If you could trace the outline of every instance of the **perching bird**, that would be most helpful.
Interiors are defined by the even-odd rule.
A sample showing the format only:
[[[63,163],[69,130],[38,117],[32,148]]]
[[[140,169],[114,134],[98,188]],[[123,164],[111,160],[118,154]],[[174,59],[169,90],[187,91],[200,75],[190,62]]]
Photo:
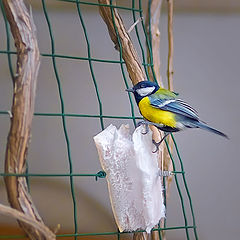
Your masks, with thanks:
[[[154,125],[161,130],[165,132],[165,135],[158,144],[154,142],[158,150],[160,144],[168,134],[172,132],[176,132],[182,130],[186,128],[200,128],[214,133],[224,137],[229,138],[225,134],[209,126],[205,123],[200,120],[197,111],[188,104],[182,100],[178,98],[178,94],[165,89],[161,88],[155,83],[148,81],[142,81],[138,83],[131,89],[125,89],[129,92],[133,92],[141,114],[145,119],[142,123],[149,125]]]

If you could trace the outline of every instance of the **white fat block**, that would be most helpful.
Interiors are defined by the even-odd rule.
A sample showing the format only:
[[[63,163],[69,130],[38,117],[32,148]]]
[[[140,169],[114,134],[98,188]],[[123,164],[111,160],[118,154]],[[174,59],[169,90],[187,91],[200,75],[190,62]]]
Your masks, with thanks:
[[[159,176],[158,159],[158,154],[152,152],[153,147],[152,142],[152,132],[150,131],[144,135],[141,133],[145,131],[143,126],[138,127],[131,136],[128,125],[122,125],[118,130],[115,126],[111,125],[94,137],[101,165],[106,174],[110,199],[115,219],[120,231],[134,231],[140,229],[145,230],[149,233],[153,227],[157,224],[162,217],[165,217],[165,208],[163,202],[161,177]]]

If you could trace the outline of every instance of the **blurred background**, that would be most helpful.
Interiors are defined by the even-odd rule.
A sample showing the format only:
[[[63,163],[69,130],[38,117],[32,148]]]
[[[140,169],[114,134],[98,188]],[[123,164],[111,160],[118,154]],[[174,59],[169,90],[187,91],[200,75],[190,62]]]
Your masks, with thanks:
[[[191,130],[175,134],[185,168],[187,181],[192,199],[199,238],[203,240],[238,239],[240,233],[239,226],[239,209],[240,189],[238,185],[240,180],[239,171],[240,139],[239,141],[240,104],[239,99],[240,77],[240,1],[236,0],[201,1],[193,0],[175,1],[174,10],[174,89],[185,100],[198,110],[201,119],[227,134],[230,141],[205,131]],[[33,116],[32,138],[28,158],[29,173],[67,173],[69,168],[66,147],[61,118],[49,116]],[[79,233],[117,231],[109,200],[106,179],[95,181],[95,177],[74,177],[74,187],[76,195]],[[76,59],[55,58],[61,84],[66,113],[87,114],[94,115],[99,114],[99,107],[88,61]],[[52,178],[30,177],[30,189],[35,203],[46,224],[53,228],[60,224],[62,232],[69,233],[73,231],[73,209],[68,177]],[[51,0],[46,2],[55,42],[55,50],[57,54],[87,58],[87,46],[75,3]],[[66,117],[66,125],[70,142],[74,173],[97,173],[101,169],[93,139],[101,130],[99,118]],[[102,103],[104,115],[123,116],[131,116],[129,101],[119,64],[104,63],[95,61],[92,64]],[[85,22],[91,48],[91,56],[96,59],[109,59],[119,61],[119,54],[114,48],[105,24],[99,14],[96,6],[81,5],[82,15]],[[41,58],[41,64],[38,80],[35,113],[60,113],[60,104],[57,84],[51,58],[46,56]],[[32,5],[39,43],[40,53],[51,54],[51,44],[47,24],[40,1],[29,1]],[[11,109],[12,97],[12,85],[6,54],[0,54],[0,111],[7,111]],[[179,197],[173,183],[168,204],[167,226],[184,225]],[[167,25],[166,2],[163,1],[160,29],[161,33],[161,70],[162,78],[166,83],[167,57]],[[6,141],[9,128],[9,115],[0,115],[0,172],[3,172]],[[0,50],[6,50],[6,40],[5,27],[2,15],[0,15]],[[133,131],[134,127],[132,120],[104,119],[104,128],[112,123],[118,126],[128,123]],[[6,227],[17,228],[17,223],[12,219],[0,216],[0,229]],[[167,232],[167,238],[180,240],[185,239],[184,231],[175,230]],[[131,12],[119,10],[126,27],[129,28],[133,22]],[[0,183],[0,203],[8,204],[2,177]],[[140,50],[134,30],[130,35],[140,56]],[[116,1],[120,6],[131,6],[130,1]],[[144,11],[148,2],[143,0]],[[12,62],[16,62],[16,56],[12,55]],[[16,51],[13,43],[10,50]],[[135,114],[139,115],[136,105]],[[142,33],[142,42],[146,41]]]

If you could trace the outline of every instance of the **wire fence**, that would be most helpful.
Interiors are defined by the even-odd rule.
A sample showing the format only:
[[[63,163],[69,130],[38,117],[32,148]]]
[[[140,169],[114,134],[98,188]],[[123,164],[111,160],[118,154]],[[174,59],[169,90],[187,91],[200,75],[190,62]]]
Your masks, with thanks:
[[[119,231],[112,232],[80,233],[78,231],[80,223],[78,219],[77,207],[74,178],[79,177],[93,177],[97,179],[105,177],[105,173],[101,171],[91,174],[74,172],[73,167],[73,163],[71,153],[71,144],[69,138],[69,133],[66,118],[92,118],[99,119],[100,129],[96,129],[96,132],[105,128],[104,119],[131,119],[136,127],[136,121],[142,117],[136,116],[134,109],[134,103],[131,96],[128,94],[131,113],[127,116],[108,115],[104,115],[103,111],[104,107],[99,90],[98,80],[94,71],[93,63],[97,62],[101,64],[110,63],[120,67],[124,83],[127,89],[128,87],[127,74],[122,57],[122,50],[119,51],[119,60],[104,59],[94,58],[92,52],[92,47],[89,40],[88,31],[83,15],[82,5],[87,5],[96,9],[101,5],[109,7],[113,10],[115,8],[119,10],[124,11],[132,18],[132,25],[139,17],[144,18],[144,14],[142,5],[147,3],[145,0],[135,0],[129,1],[130,7],[121,5],[121,1],[118,1],[117,5],[113,4],[115,1],[110,1],[111,5],[106,5],[93,2],[74,0],[59,0],[59,2],[67,4],[76,9],[80,24],[82,28],[85,40],[87,51],[87,57],[64,55],[59,54],[56,50],[54,34],[52,28],[53,24],[50,19],[47,3],[47,0],[39,0],[47,24],[50,40],[50,53],[41,52],[42,58],[51,58],[55,79],[57,83],[60,106],[61,111],[57,113],[34,112],[34,117],[42,116],[43,117],[61,117],[62,125],[62,129],[66,146],[68,167],[68,171],[59,174],[35,173],[28,172],[24,174],[6,174],[1,171],[0,176],[3,177],[7,175],[24,176],[28,178],[35,177],[68,177],[69,179],[73,209],[72,216],[74,224],[74,232],[70,234],[65,234],[57,235],[57,238],[66,237],[73,237],[76,239],[83,236],[111,235],[119,239],[123,233],[119,233]],[[87,62],[89,67],[89,73],[93,82],[95,92],[97,97],[98,113],[94,114],[78,114],[66,112],[62,86],[62,81],[56,61],[58,59],[72,59]],[[183,165],[181,158],[175,139],[172,134],[172,137],[176,154],[171,153],[167,141],[165,141],[173,164],[174,183],[176,187],[181,207],[179,210],[179,215],[182,215],[183,224],[178,226],[168,226],[167,217],[163,226],[152,230],[155,231],[169,231],[173,230],[184,231],[186,239],[198,239],[192,202],[188,188]],[[154,75],[152,60],[151,41],[148,37],[146,28],[142,20],[141,24],[137,24],[134,28],[141,55],[142,65],[149,80],[148,68],[150,67]],[[0,49],[0,58],[7,58],[10,75],[13,79],[14,75],[14,65],[12,56],[17,54],[11,47],[11,35],[8,23],[4,11],[2,1],[0,1],[2,13],[5,25],[6,45],[5,49]],[[140,28],[144,35],[145,41],[150,54],[150,65],[147,60],[145,44],[139,34]],[[0,235],[0,239],[16,239],[24,238],[24,236]],[[0,108],[0,117],[9,114],[9,112]],[[186,208],[190,209],[190,216],[188,216]],[[181,187],[180,180],[184,183]],[[122,47],[118,38],[120,48]],[[187,198],[182,197],[186,194]],[[148,4],[152,1],[149,0]]]

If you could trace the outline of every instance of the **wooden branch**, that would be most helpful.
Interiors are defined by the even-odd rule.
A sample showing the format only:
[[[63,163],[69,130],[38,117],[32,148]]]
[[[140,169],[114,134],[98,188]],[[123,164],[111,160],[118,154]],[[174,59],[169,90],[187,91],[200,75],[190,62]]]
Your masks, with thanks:
[[[173,0],[167,0],[168,4],[168,44],[169,42],[168,49],[168,68],[167,72],[168,80],[168,89],[171,91],[173,91]],[[164,165],[164,169],[168,171],[173,171],[172,161],[171,160],[165,145],[165,153],[164,160],[165,158]],[[169,188],[173,177],[171,176],[169,176],[167,181],[166,192],[167,198],[169,195]],[[168,137],[168,141],[170,150],[172,152],[173,147],[173,143],[172,139]]]
[[[138,82],[146,80],[145,74],[141,66],[141,63],[138,56],[136,51],[124,25],[121,18],[116,9],[113,9],[113,18],[112,16],[112,12],[110,7],[104,6],[99,6],[99,10],[101,16],[105,22],[108,28],[109,34],[117,50],[120,51],[120,48],[118,40],[118,35],[121,44],[122,52],[122,56],[125,62],[129,76],[131,80],[133,85],[136,85]],[[134,233],[133,240],[143,240],[147,239],[147,233]],[[101,4],[105,4],[110,5],[110,0],[97,0]],[[117,37],[116,29],[118,33]],[[113,26],[115,22],[115,27]]]
[[[9,173],[18,174],[25,173],[26,167],[26,160],[31,134],[32,119],[34,110],[35,94],[37,77],[40,63],[40,57],[36,35],[36,31],[32,16],[27,9],[23,1],[24,0],[3,0],[4,7],[8,21],[9,22],[17,51],[17,65],[16,74],[13,80],[14,84],[11,125],[6,149],[5,162],[5,173]],[[5,181],[8,197],[11,206],[39,223],[44,224],[36,209],[29,193],[25,177],[10,176],[6,176]],[[30,239],[53,239],[47,236],[37,229],[25,222],[20,220],[19,223]]]
[[[133,236],[133,240],[151,240],[151,237],[145,232],[134,232]]]
[[[105,22],[108,28],[109,34],[117,50],[120,51],[120,48],[116,31],[115,32],[114,23],[115,23],[122,49],[122,56],[125,62],[129,76],[131,80],[133,85],[137,84],[138,82],[146,80],[146,78],[143,69],[142,69],[140,60],[129,36],[126,29],[125,28],[121,18],[115,8],[113,10],[113,14],[114,18],[113,20],[112,15],[111,8],[106,6],[99,6],[99,9],[101,16]],[[97,1],[101,4],[105,4],[110,5],[110,0],[99,0]]]
[[[152,54],[153,66],[157,82],[158,82],[159,86],[163,87],[163,83],[161,77],[161,73],[160,69],[161,65],[160,56],[160,31],[159,27],[161,8],[162,4],[162,0],[152,0],[148,6],[151,9],[147,9],[146,13],[146,20],[145,24],[146,28],[148,31],[148,37],[153,41],[151,42],[152,48]],[[164,133],[155,127],[151,125],[151,129],[153,133],[153,139],[157,142],[159,142],[164,135]],[[161,145],[159,149],[159,167],[160,165],[163,171],[163,166],[162,166],[165,160],[165,154],[166,148]],[[155,232],[152,232],[152,239],[155,240],[159,240],[159,235],[157,231],[153,231]],[[154,82],[154,78],[152,72],[153,71],[149,71],[150,80]],[[148,50],[148,61],[150,64],[150,53]],[[162,227],[164,222],[162,221],[161,220],[160,225]],[[164,233],[162,230],[161,235],[163,238]],[[149,17],[149,13],[150,11],[150,15]],[[148,21],[151,20],[151,22]],[[156,228],[158,227],[157,225]]]
[[[150,5],[151,23],[149,25],[149,16],[147,16],[146,27],[148,30],[151,24],[152,53],[153,55],[153,62],[155,74],[157,78],[158,84],[163,88],[163,84],[161,78],[160,65],[160,33],[159,29],[160,11],[162,0],[152,0]],[[173,32],[172,28],[173,24],[173,0],[168,0],[168,40],[169,44],[168,59],[168,68],[167,72],[168,80],[168,89],[173,91]],[[168,172],[173,170],[172,162],[169,155],[168,151],[165,145],[162,145],[159,155],[159,163],[163,167],[161,167],[163,171],[167,170]],[[153,138],[157,141],[163,137],[163,132],[159,131],[154,127],[152,127],[153,134]],[[166,198],[169,198],[169,193],[170,185],[172,181],[172,175],[167,178],[166,194]],[[155,240],[159,239],[157,232],[153,232],[152,235],[152,239]],[[168,138],[169,145],[171,151],[173,147],[173,142]],[[166,238],[165,231],[162,231],[161,234],[162,239],[165,240]],[[164,222],[163,219],[160,223],[160,227],[164,227]],[[149,74],[153,82],[153,74]],[[147,32],[150,34],[150,31]]]
[[[52,240],[56,239],[55,235],[43,224],[41,222],[37,221],[31,217],[28,216],[17,210],[7,206],[0,204],[0,214],[3,215],[17,219],[20,221],[30,225],[35,229],[36,229],[46,236],[46,239]]]
[[[167,0],[168,4],[168,46],[169,49],[168,54],[168,68],[167,72],[168,80],[168,86],[169,90],[173,91],[173,55],[173,50],[174,52],[173,45],[173,0]]]
[[[160,68],[161,70],[160,53],[160,31],[159,27],[161,8],[162,4],[162,0],[152,0],[149,6],[147,6],[151,8],[146,11],[146,19],[145,24],[149,38],[150,39],[152,40],[151,45],[152,43],[152,50],[153,66],[156,78],[158,83],[160,87],[163,87],[163,85],[161,77],[161,73]],[[153,71],[149,71],[149,75],[152,82],[154,79],[152,72]],[[148,53],[148,61],[150,61],[149,50]],[[150,16],[151,22],[149,22],[149,11],[150,10]],[[151,27],[151,31],[150,30],[150,25]],[[151,35],[150,37],[150,31]]]
[[[114,26],[114,21],[118,33],[121,44],[122,50],[122,55],[127,67],[128,72],[133,84],[134,85],[140,81],[142,81],[146,79],[139,60],[138,56],[130,38],[116,9],[113,10],[114,19],[112,19],[112,15],[111,8],[106,6],[99,6],[100,13],[108,28],[109,34],[111,38],[115,45],[115,47],[119,52],[120,48],[118,41],[118,38]],[[151,27],[152,38],[152,42],[153,50],[152,48],[153,58],[154,70],[156,74],[157,80],[160,86],[163,86],[161,79],[160,68],[160,34],[159,27],[160,11],[162,0],[153,0],[150,6],[150,10],[152,18]],[[172,18],[172,14],[173,4],[172,0],[168,0],[170,1],[169,10],[169,19],[171,20],[168,26],[169,36],[169,46],[168,69],[169,89],[173,89],[172,79],[173,71],[173,51]],[[172,163],[165,145],[164,147],[159,155],[160,159],[160,164],[162,164],[162,170],[172,170]],[[158,129],[151,125],[151,129],[153,132],[153,139],[158,142],[163,136]],[[133,240],[144,240],[148,237],[146,233],[134,233]],[[97,0],[101,4],[105,4],[110,5],[110,0]],[[172,180],[172,177],[168,177],[167,185],[167,189],[169,189],[169,186]],[[152,235],[152,239],[159,239],[156,231]],[[147,19],[146,24],[148,30],[149,27],[149,23]],[[153,75],[154,74],[150,73],[150,77],[153,82]],[[167,239],[163,231],[162,238]]]
[[[167,0],[168,4],[168,54],[168,67],[167,71],[168,83],[168,89],[173,92],[173,0]],[[173,171],[173,166],[172,161],[168,152],[166,145],[164,145],[163,154],[163,162],[162,166],[163,170],[169,171]],[[170,186],[172,182],[173,176],[168,176],[166,183],[166,198],[167,200],[169,196]],[[172,152],[173,146],[173,142],[171,138],[167,136],[167,139],[169,146],[170,151]],[[162,233],[162,240],[166,240],[166,235],[164,230]],[[163,227],[164,226],[164,222],[162,220],[159,226]]]
[[[156,79],[159,85],[159,86],[163,87],[163,84],[161,80],[160,65],[161,67],[160,56],[160,34],[159,25],[162,0],[152,0],[148,7],[150,7],[150,18],[149,17],[149,10],[146,11],[146,19],[145,24],[147,31],[149,39],[151,39],[152,50],[153,68],[155,73]],[[153,133],[153,139],[157,142],[159,142],[164,135],[163,134],[163,133],[153,126],[150,126],[151,129]],[[154,79],[152,71],[149,71],[149,76],[151,81],[154,81]],[[160,147],[161,153],[159,156],[160,161],[159,162],[161,163],[162,156],[163,151],[161,149],[161,145]],[[150,54],[149,50],[147,51],[148,57],[148,63],[150,63]],[[151,19],[151,22],[148,20]],[[150,37],[150,33],[151,31],[151,35]]]

